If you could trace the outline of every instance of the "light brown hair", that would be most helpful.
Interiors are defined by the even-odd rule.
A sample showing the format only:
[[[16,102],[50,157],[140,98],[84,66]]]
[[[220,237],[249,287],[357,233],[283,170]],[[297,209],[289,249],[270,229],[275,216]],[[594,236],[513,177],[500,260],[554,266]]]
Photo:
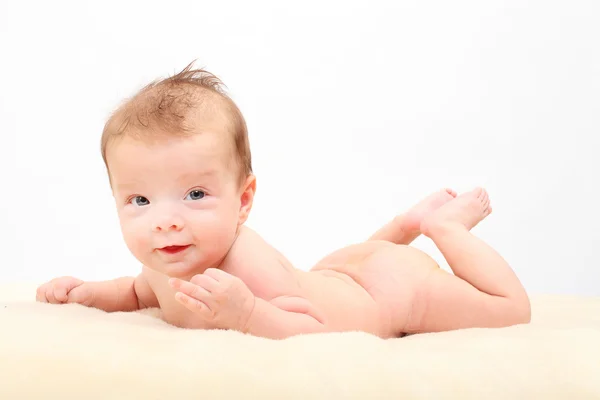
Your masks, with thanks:
[[[252,173],[251,155],[245,119],[236,104],[226,93],[222,81],[211,73],[203,69],[192,69],[193,62],[180,72],[170,77],[154,81],[144,87],[118,107],[105,124],[101,139],[101,151],[104,162],[108,170],[106,153],[109,142],[124,135],[134,136],[141,139],[151,139],[157,135],[162,134],[183,136],[193,134],[194,125],[192,120],[199,113],[205,119],[224,117],[225,125],[231,136],[234,153],[234,159],[239,169],[239,178],[242,180]]]

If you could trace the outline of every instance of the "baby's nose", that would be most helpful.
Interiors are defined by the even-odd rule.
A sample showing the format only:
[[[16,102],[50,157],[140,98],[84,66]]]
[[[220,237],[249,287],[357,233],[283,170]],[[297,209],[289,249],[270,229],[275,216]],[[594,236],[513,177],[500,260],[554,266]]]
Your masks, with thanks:
[[[153,225],[153,231],[157,232],[170,231],[179,231],[183,229],[184,224],[181,218],[174,215],[169,216],[163,216],[158,218]]]
[[[182,229],[182,227],[180,224],[176,224],[166,225],[156,224],[154,230],[157,232],[175,230],[173,231],[178,231]]]

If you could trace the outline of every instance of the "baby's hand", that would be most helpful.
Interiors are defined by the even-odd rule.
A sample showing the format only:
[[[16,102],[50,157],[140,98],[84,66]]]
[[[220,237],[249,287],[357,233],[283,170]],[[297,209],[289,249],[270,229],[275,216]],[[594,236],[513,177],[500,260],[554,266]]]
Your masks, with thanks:
[[[59,277],[61,278],[56,278],[38,287],[36,294],[36,301],[54,304],[75,303],[85,305],[89,305],[93,299],[93,294],[90,286],[85,284],[85,282],[73,277]]]
[[[187,308],[202,318],[214,328],[219,329],[230,329],[244,332],[249,319],[254,307],[255,297],[242,280],[221,270],[212,268],[207,270],[202,274],[195,275],[189,282],[173,278],[169,282],[177,291],[175,298]]]

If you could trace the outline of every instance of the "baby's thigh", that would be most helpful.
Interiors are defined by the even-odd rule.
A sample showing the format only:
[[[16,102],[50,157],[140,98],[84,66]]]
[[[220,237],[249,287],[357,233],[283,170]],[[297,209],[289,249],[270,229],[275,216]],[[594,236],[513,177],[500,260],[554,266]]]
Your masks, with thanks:
[[[351,268],[355,280],[364,287],[385,314],[391,323],[392,330],[397,333],[401,333],[408,322],[417,292],[431,271],[440,267],[433,259],[421,251],[412,247],[400,245],[382,247]]]

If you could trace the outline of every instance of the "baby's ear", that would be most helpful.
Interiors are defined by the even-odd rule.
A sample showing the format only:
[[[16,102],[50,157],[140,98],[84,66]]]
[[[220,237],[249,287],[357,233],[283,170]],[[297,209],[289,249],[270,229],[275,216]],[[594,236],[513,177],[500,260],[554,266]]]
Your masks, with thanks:
[[[241,199],[241,205],[239,215],[238,225],[241,225],[245,223],[251,210],[253,203],[254,196],[256,191],[256,177],[251,173],[246,179],[242,185]]]

